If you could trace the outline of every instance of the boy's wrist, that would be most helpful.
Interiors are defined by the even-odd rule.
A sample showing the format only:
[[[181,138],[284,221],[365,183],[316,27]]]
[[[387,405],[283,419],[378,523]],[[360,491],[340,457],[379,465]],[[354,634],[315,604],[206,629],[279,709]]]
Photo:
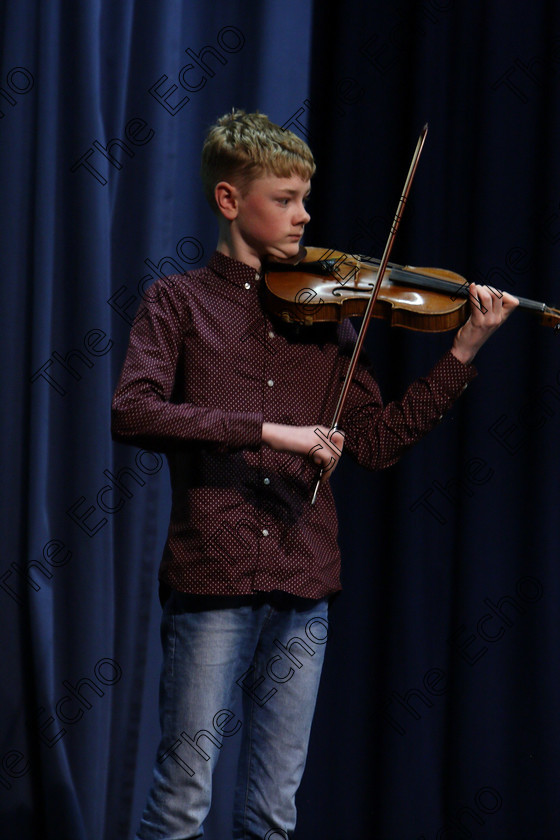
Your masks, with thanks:
[[[262,429],[262,442],[274,449],[282,449],[285,443],[283,434],[282,433],[285,427],[279,424],[268,422],[263,422]]]
[[[464,364],[471,364],[485,339],[484,335],[480,336],[468,321],[455,335],[452,347],[451,352],[458,360]]]

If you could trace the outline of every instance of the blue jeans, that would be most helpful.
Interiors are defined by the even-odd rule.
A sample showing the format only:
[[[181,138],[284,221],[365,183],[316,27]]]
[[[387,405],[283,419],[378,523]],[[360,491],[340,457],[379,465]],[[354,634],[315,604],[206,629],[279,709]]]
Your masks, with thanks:
[[[286,840],[292,835],[296,820],[295,796],[303,773],[327,637],[327,599],[316,601],[271,593],[244,599],[204,598],[173,592],[165,603],[161,627],[164,658],[160,688],[160,719],[162,734],[148,800],[137,835],[138,840],[192,840],[203,837],[203,824],[211,805],[212,774],[225,739],[242,738],[234,804],[233,836],[237,840]],[[242,697],[244,718],[241,722],[231,710],[238,692]]]

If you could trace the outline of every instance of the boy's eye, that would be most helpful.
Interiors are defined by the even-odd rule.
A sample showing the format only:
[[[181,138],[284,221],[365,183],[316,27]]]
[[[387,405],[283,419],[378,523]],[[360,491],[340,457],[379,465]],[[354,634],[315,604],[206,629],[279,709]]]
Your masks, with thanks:
[[[290,197],[279,197],[275,200],[282,206],[287,207],[293,199]],[[308,195],[302,198],[302,203],[305,208],[309,200],[310,196]]]

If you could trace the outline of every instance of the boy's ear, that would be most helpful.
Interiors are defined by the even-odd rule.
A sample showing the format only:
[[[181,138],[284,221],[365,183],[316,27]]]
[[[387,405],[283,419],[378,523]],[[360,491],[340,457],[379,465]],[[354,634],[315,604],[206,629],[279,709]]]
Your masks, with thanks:
[[[225,181],[221,181],[216,186],[214,190],[214,198],[219,211],[226,219],[231,220],[235,219],[238,213],[238,199],[239,193],[237,188],[233,185]]]

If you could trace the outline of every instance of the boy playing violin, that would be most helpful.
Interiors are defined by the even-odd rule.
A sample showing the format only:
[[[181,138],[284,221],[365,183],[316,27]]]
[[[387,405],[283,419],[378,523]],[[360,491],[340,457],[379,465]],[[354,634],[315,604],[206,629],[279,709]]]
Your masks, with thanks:
[[[166,452],[172,483],[172,513],[159,574],[164,658],[160,695],[162,737],[155,764],[154,779],[137,836],[140,840],[184,840],[202,837],[202,825],[211,805],[212,773],[225,740],[234,736],[242,742],[235,793],[233,837],[269,840],[291,837],[296,823],[295,797],[303,772],[325,648],[329,600],[340,588],[336,512],[328,480],[343,450],[368,470],[387,467],[439,422],[477,372],[471,364],[479,348],[517,305],[515,298],[472,284],[470,291],[480,301],[454,338],[452,346],[427,376],[413,383],[400,401],[383,405],[378,386],[364,361],[358,364],[340,423],[344,433],[328,433],[339,387],[356,336],[351,324],[313,326],[303,330],[273,319],[262,306],[262,261],[296,257],[309,215],[305,206],[316,164],[302,139],[270,122],[266,116],[239,111],[223,116],[209,131],[202,151],[202,177],[206,196],[219,222],[218,246],[206,267],[159,280],[152,286],[131,330],[129,348],[113,402],[113,434],[117,440]],[[320,467],[324,475],[315,506],[309,502]],[[244,722],[231,710],[238,695],[243,700]]]

